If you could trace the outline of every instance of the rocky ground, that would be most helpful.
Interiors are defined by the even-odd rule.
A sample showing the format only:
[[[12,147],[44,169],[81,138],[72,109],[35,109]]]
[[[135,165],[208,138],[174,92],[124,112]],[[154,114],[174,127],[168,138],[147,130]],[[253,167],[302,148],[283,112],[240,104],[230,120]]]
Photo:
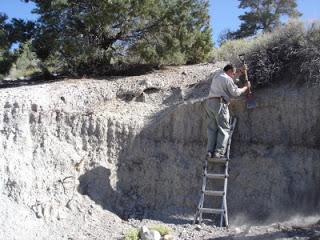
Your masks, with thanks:
[[[196,240],[203,239],[207,240],[214,239],[221,240],[234,239],[245,240],[280,239],[320,239],[320,223],[316,221],[319,218],[298,218],[294,220],[283,222],[278,222],[266,225],[245,224],[237,226],[231,226],[227,229],[214,226],[210,224],[193,225],[191,224],[166,224],[174,230],[173,234],[175,239],[188,240]],[[151,221],[146,219],[141,221],[133,220],[129,220],[129,224],[135,227],[140,227],[144,225],[151,226],[155,224],[164,224],[160,221]]]
[[[287,217],[282,220],[255,221],[251,218],[239,217],[231,212],[231,224],[229,229],[216,227],[209,222],[193,226],[193,210],[197,200],[200,180],[196,180],[201,174],[201,162],[196,165],[194,172],[193,161],[203,150],[204,131],[190,127],[203,120],[189,115],[201,113],[200,104],[208,93],[209,75],[224,63],[165,68],[146,75],[131,77],[117,77],[97,79],[64,79],[57,81],[14,84],[2,81],[0,85],[0,157],[0,239],[122,239],[130,229],[159,224],[167,225],[173,229],[172,234],[176,240],[203,239],[320,239],[319,209],[315,209],[313,217],[304,217],[312,215],[309,210],[308,214],[297,217]],[[252,187],[256,182],[239,175],[238,164],[248,167],[251,163],[241,159],[248,158],[252,159],[261,154],[268,168],[273,167],[270,160],[278,152],[270,150],[270,146],[259,146],[259,140],[253,152],[234,157],[239,161],[234,165],[231,179],[235,187],[248,189],[246,182]],[[318,173],[312,173],[308,166],[300,170],[311,176],[304,184],[309,185],[318,179]],[[310,166],[316,166],[317,149],[308,151],[307,160]],[[240,212],[249,212],[255,216],[257,205],[245,211],[237,204],[231,202],[231,207]],[[264,201],[267,211],[274,211],[275,207],[267,201],[277,202],[282,198],[272,197]],[[312,206],[318,206],[317,200],[318,193],[310,194],[306,197],[312,197]],[[263,194],[257,195],[259,187],[252,192],[246,190],[248,195],[263,198]],[[144,149],[145,142],[150,140],[154,146],[150,151]],[[188,206],[188,211],[176,210],[179,204]],[[256,175],[269,182],[270,176],[261,175],[257,171]],[[230,188],[232,197],[241,196],[236,190]],[[292,153],[292,157],[308,150],[296,148],[297,154]],[[153,177],[158,173],[152,171],[162,169],[162,176]],[[185,154],[184,159],[176,158],[177,154]],[[134,186],[139,185],[142,189],[132,189],[130,185]],[[141,197],[142,193],[149,197],[144,201]],[[175,124],[174,128],[167,127],[169,122]],[[262,105],[261,99],[261,109],[266,109],[268,105]],[[130,179],[132,172],[138,176]],[[275,187],[276,193],[284,191]],[[155,187],[159,191],[155,193],[151,192]],[[247,138],[239,133],[238,138]],[[280,177],[284,174],[280,172],[275,176]],[[264,188],[265,183],[261,182],[259,186]],[[304,177],[300,171],[294,173]],[[237,146],[241,151],[245,151],[241,146]],[[188,155],[196,155],[190,160]],[[283,205],[290,201],[286,198]],[[301,138],[295,136],[296,142]],[[128,150],[123,151],[124,144]],[[157,156],[163,157],[159,162]],[[288,150],[283,146],[280,150]],[[287,179],[293,181],[291,175]],[[176,184],[178,188],[170,188]],[[168,154],[168,159],[162,156]],[[184,171],[178,172],[181,167]]]

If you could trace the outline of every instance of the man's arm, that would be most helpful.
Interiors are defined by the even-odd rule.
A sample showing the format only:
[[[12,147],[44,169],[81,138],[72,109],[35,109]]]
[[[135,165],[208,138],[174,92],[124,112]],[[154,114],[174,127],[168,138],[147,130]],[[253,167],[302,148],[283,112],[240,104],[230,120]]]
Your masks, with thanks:
[[[247,81],[244,87],[240,88],[231,80],[228,80],[227,83],[227,88],[229,92],[233,97],[237,97],[241,95],[247,91],[251,86],[251,84],[248,80],[248,83]]]

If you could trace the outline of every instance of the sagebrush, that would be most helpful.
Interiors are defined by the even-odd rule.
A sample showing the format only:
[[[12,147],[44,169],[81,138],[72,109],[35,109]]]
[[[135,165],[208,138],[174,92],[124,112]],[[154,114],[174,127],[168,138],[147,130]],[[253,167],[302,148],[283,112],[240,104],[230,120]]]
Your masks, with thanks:
[[[268,85],[274,83],[286,81],[293,81],[297,83],[301,83],[316,84],[320,83],[320,29],[320,22],[316,22],[306,27],[302,22],[292,21],[287,24],[280,27],[270,33],[265,33],[250,39],[244,39],[229,41],[225,42],[220,48],[212,52],[211,61],[228,61],[240,65],[238,57],[240,53],[246,53],[246,61],[249,67],[249,75],[255,87],[259,87]]]

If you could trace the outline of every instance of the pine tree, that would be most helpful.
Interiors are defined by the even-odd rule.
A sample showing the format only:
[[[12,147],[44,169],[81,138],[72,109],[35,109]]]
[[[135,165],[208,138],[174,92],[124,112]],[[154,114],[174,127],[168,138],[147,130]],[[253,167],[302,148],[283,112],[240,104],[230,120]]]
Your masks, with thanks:
[[[39,61],[37,58],[35,53],[32,48],[31,41],[29,41],[20,45],[20,48],[15,50],[15,52],[17,56],[17,58],[14,63],[10,70],[9,76],[13,78],[23,77],[32,75],[33,74],[38,71],[39,72],[40,72],[40,68],[38,67]]]
[[[35,12],[40,15],[37,32],[34,43],[38,56],[45,59],[54,54],[61,56],[70,70],[85,66],[89,68],[96,64],[110,64],[120,61],[128,61],[133,60],[144,63],[193,63],[204,61],[212,47],[211,36],[211,30],[209,25],[208,0],[98,0],[94,1],[82,0],[53,0],[47,1],[33,0],[36,4]]]
[[[0,13],[0,75],[4,75],[8,73],[13,63],[18,57],[19,53],[11,51],[11,47],[13,43],[19,44],[21,47],[23,43],[27,41],[32,37],[34,28],[34,23],[20,19],[13,18],[9,22],[6,14]]]
[[[301,13],[298,12],[296,0],[240,0],[239,8],[246,9],[250,10],[244,14],[239,16],[239,18],[242,22],[240,26],[240,29],[228,36],[233,39],[246,37],[254,35],[260,31],[272,31],[273,29],[281,24],[280,17],[284,16],[295,17],[301,16]]]

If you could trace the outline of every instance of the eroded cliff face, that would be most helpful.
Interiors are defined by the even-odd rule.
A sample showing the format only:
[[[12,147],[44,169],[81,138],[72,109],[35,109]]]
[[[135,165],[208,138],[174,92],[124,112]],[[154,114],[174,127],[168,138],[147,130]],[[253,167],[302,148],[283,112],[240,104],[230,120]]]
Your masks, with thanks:
[[[43,238],[52,239],[58,236],[90,237],[98,226],[108,237],[112,236],[114,223],[130,217],[146,217],[159,218],[164,215],[168,220],[175,215],[183,214],[188,217],[194,214],[199,198],[203,162],[206,151],[206,116],[202,99],[207,93],[209,85],[208,76],[218,67],[209,64],[169,69],[138,77],[102,80],[68,80],[47,84],[0,89],[0,175],[1,203],[0,209],[1,235],[11,238],[15,232],[18,240],[27,234],[32,239]],[[264,221],[272,219],[283,219],[296,214],[308,215],[319,214],[320,204],[320,156],[319,93],[319,88],[295,88],[283,86],[256,92],[257,109],[247,110],[243,100],[235,102],[231,106],[239,121],[235,132],[231,153],[228,205],[231,224],[237,216],[242,216],[249,221]]]

